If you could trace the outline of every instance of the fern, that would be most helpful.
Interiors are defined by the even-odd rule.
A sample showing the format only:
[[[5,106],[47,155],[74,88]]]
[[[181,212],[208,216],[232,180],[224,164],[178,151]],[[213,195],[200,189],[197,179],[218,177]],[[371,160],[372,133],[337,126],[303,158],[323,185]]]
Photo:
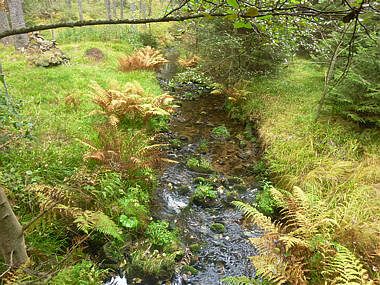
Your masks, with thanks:
[[[178,63],[186,69],[186,68],[195,67],[199,64],[198,63],[201,59],[201,58],[197,56],[193,56],[189,58],[180,59],[179,58]]]
[[[257,280],[249,278],[244,276],[239,276],[241,277],[228,277],[221,280],[221,282],[231,285],[255,285],[260,284]]]
[[[110,125],[115,126],[119,125],[120,121],[125,117],[146,121],[152,117],[161,116],[169,116],[176,106],[172,106],[171,103],[174,99],[173,97],[165,93],[159,96],[155,96],[150,94],[146,94],[144,90],[139,83],[135,81],[134,83],[129,82],[122,88],[113,85],[109,90],[105,90],[94,81],[90,86],[95,92],[89,94],[95,104],[96,104],[102,108],[102,110],[95,110],[89,113],[89,115],[99,114],[103,114],[107,116]]]
[[[119,69],[121,71],[126,72],[143,69],[144,70],[150,70],[157,71],[160,66],[164,65],[168,61],[160,53],[153,48],[148,46],[139,50],[133,55],[127,55],[125,59],[121,58],[118,59],[120,64]]]
[[[337,250],[335,255],[327,260],[327,267],[325,273],[332,277],[332,284],[374,284],[373,281],[369,281],[368,278],[369,277],[367,271],[363,267],[363,266],[360,262],[350,250],[338,244],[336,247]]]

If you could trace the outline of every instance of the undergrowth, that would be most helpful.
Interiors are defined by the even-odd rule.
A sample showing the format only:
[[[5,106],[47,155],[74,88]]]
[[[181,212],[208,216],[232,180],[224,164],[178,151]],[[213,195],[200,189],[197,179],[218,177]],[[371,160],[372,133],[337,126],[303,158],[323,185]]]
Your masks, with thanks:
[[[25,281],[38,282],[52,278],[51,284],[75,284],[73,280],[83,280],[84,284],[98,284],[106,272],[95,270],[95,265],[105,258],[112,263],[119,263],[123,257],[118,257],[112,252],[121,252],[121,248],[130,247],[134,257],[130,271],[138,264],[140,277],[158,274],[163,275],[174,270],[175,260],[178,253],[176,234],[167,229],[154,237],[142,235],[150,225],[150,203],[155,177],[153,168],[160,165],[158,145],[152,145],[148,135],[152,135],[152,127],[147,134],[146,128],[164,120],[170,110],[170,97],[162,94],[153,72],[147,71],[118,72],[118,58],[137,47],[124,44],[99,42],[64,43],[60,47],[71,59],[71,65],[46,69],[28,66],[26,56],[7,47],[0,47],[0,53],[10,92],[16,100],[22,100],[24,105],[19,108],[20,116],[29,120],[34,127],[32,140],[12,140],[0,151],[0,185],[5,188],[16,215],[20,217],[20,222],[25,225],[41,212],[48,209],[46,213],[29,227],[25,234],[30,261],[26,266],[3,277],[6,284],[21,283]],[[103,62],[91,61],[83,56],[87,50],[95,46],[103,51],[105,57]],[[120,86],[127,86],[121,91],[112,87],[111,78]],[[157,262],[151,268],[148,257],[153,255]],[[18,134],[17,129],[8,129],[9,135]],[[159,246],[147,255],[153,243]],[[159,245],[168,242],[168,237],[172,247]],[[106,94],[119,95],[108,100]],[[96,258],[92,248],[98,248]],[[132,95],[138,88],[140,93]],[[89,115],[96,110],[97,115]],[[38,269],[39,275],[33,274]],[[104,111],[98,110],[99,105]]]
[[[379,129],[362,127],[326,113],[319,122],[313,123],[316,107],[322,93],[323,83],[323,73],[309,62],[298,60],[276,77],[260,77],[252,80],[252,87],[240,106],[245,119],[257,122],[259,136],[264,148],[263,158],[268,166],[267,172],[272,177],[277,189],[284,189],[280,192],[271,187],[270,192],[283,209],[284,219],[281,224],[272,224],[254,209],[241,205],[259,226],[264,227],[265,231],[264,237],[253,242],[265,255],[253,256],[253,263],[262,275],[276,284],[281,284],[286,281],[292,284],[319,284],[325,282],[332,284],[346,284],[352,282],[363,284],[374,284],[379,277],[379,219],[378,210],[380,206],[379,188],[380,174]],[[293,276],[298,276],[296,281]]]

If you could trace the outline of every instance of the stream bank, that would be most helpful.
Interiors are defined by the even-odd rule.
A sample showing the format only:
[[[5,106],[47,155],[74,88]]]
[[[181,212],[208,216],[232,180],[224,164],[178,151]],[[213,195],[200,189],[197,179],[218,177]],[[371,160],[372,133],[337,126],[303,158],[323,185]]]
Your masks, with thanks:
[[[170,144],[164,149],[166,157],[177,162],[164,169],[160,176],[158,188],[154,197],[152,211],[155,218],[169,223],[172,228],[178,229],[182,245],[189,257],[186,261],[181,273],[177,274],[170,284],[221,284],[222,279],[229,276],[242,276],[255,277],[255,271],[248,257],[258,254],[247,238],[261,236],[261,231],[251,224],[245,223],[244,216],[231,205],[231,201],[238,200],[253,204],[259,187],[250,169],[257,160],[258,146],[247,138],[247,131],[241,122],[230,120],[223,107],[226,99],[222,96],[210,94],[209,90],[195,84],[190,84],[175,90],[172,95],[176,97],[180,106],[177,111],[171,118],[168,132],[162,133],[157,137],[157,142]]]

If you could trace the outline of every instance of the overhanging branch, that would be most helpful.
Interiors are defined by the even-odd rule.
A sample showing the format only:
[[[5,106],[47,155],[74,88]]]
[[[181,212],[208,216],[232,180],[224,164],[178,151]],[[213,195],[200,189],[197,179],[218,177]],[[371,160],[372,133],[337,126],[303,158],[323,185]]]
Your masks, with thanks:
[[[86,26],[104,25],[127,24],[137,25],[142,24],[166,22],[175,22],[201,18],[218,17],[224,17],[234,14],[226,13],[200,13],[183,16],[168,16],[159,18],[139,19],[131,19],[99,20],[90,20],[70,22],[65,22],[35,26],[5,31],[0,34],[0,39],[10,36],[38,31],[68,27],[72,28]],[[307,17],[313,18],[314,17],[322,18],[327,17],[329,18],[340,19],[347,14],[350,10],[342,11],[323,11],[304,6],[291,6],[293,7],[266,9],[258,9],[258,16],[253,16],[237,15],[241,18],[252,19],[267,16],[274,16]]]

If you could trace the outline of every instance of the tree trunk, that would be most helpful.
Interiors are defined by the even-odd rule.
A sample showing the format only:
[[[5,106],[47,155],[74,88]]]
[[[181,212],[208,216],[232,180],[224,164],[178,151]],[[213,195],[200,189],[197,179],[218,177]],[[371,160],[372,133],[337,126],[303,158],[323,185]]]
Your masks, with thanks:
[[[136,19],[137,7],[136,2],[135,4],[135,0],[131,0],[130,3],[130,7],[131,17],[132,19]],[[137,31],[137,25],[133,25],[132,28],[132,30]]]
[[[124,0],[120,0],[120,19],[122,19],[123,21],[124,17]]]
[[[66,0],[66,3],[71,10],[72,6],[71,0]]]
[[[49,10],[48,8],[49,12],[50,20],[51,24],[54,24],[54,21],[52,13],[53,13],[53,5],[51,0],[48,0]],[[52,40],[55,41],[55,30],[53,29],[51,29]]]
[[[8,0],[8,5],[10,16],[11,24],[13,29],[25,28],[24,14],[21,0]],[[15,35],[15,45],[17,49],[25,47],[28,43],[28,35],[26,34]]]
[[[23,264],[27,261],[28,257],[26,252],[23,232],[22,227],[18,221],[12,209],[2,188],[0,188],[0,225],[1,223],[0,232],[0,253],[3,257],[8,267],[17,267]]]
[[[82,1],[80,0],[78,0],[78,7],[80,19],[80,21],[83,21],[83,17],[82,6]]]
[[[0,10],[0,32],[4,32],[5,31],[10,30],[9,22],[8,19],[7,15],[5,11]],[[10,45],[8,44],[13,44],[13,37],[11,36],[12,37],[7,37],[0,40],[3,44]]]
[[[113,0],[112,3],[113,16],[116,20],[117,16],[117,1],[115,0]]]
[[[112,0],[105,0],[104,3],[105,1],[105,5],[107,12],[107,16],[108,20],[111,20],[112,18],[111,9],[111,5],[110,1]]]

